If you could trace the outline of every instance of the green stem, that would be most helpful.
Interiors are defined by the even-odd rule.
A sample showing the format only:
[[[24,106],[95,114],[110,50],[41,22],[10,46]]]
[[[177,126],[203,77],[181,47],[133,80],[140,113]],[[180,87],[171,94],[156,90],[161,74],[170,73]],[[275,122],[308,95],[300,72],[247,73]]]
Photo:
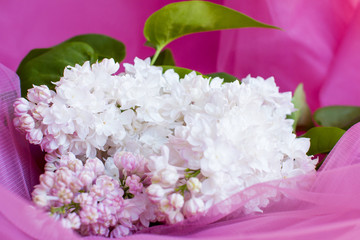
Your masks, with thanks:
[[[156,61],[160,53],[163,48],[164,47],[161,47],[157,49],[151,61],[151,66],[152,64],[153,66]]]
[[[191,178],[191,177],[195,177],[200,174],[200,168],[199,170],[195,170],[187,169],[184,171],[188,173],[186,174],[185,175],[185,179],[187,179],[187,180]]]

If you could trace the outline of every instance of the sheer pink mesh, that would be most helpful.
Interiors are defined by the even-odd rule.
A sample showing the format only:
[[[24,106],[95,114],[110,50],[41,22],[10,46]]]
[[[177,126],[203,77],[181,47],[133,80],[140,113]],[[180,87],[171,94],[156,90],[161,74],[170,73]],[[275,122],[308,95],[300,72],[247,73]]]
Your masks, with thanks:
[[[19,89],[19,79],[15,73],[0,64],[0,112],[1,116],[0,129],[0,174],[1,184],[9,190],[30,200],[30,191],[35,183],[38,181],[39,169],[35,164],[35,160],[30,153],[29,145],[23,135],[22,135],[14,129],[12,122],[13,116],[13,109],[12,105],[15,99],[20,96]],[[38,153],[36,148],[32,148],[34,153]]]
[[[333,150],[316,176],[304,176],[283,181],[276,181],[255,185],[237,194],[228,200],[218,204],[205,215],[173,226],[160,226],[151,228],[141,233],[128,237],[128,239],[294,239],[354,239],[360,235],[360,134],[360,124],[357,124],[346,133]],[[15,74],[0,64],[1,105],[0,112],[1,116],[0,153],[0,175],[1,179],[0,192],[0,239],[80,239],[77,235],[68,230],[63,229],[60,224],[32,206],[29,200],[29,191],[36,182],[39,172],[37,166],[23,137],[15,131],[12,125],[12,102],[19,93],[19,81]],[[242,213],[243,207],[265,195],[275,197],[274,193],[279,193],[262,214],[246,215]],[[88,237],[88,239],[103,239],[98,237]]]

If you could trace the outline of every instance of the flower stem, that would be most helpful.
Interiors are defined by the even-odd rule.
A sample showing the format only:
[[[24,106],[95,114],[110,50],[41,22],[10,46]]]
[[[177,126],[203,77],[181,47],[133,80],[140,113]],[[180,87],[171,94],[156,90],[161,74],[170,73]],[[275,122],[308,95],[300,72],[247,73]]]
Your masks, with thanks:
[[[160,48],[158,48],[155,53],[153,57],[152,56],[151,65],[155,65],[154,64],[156,61],[162,49],[162,47]]]

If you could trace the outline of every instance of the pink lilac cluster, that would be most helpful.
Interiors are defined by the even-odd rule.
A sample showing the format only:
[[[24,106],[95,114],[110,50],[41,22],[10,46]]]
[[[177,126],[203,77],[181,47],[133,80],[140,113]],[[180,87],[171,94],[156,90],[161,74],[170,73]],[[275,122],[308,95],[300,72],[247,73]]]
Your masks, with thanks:
[[[147,196],[144,192],[145,187],[149,185],[149,180],[145,174],[146,170],[143,159],[128,152],[118,152],[113,160],[115,166],[119,177],[115,178],[105,174],[108,170],[101,160],[97,158],[90,158],[85,161],[85,164],[71,153],[64,155],[57,159],[53,159],[53,162],[56,167],[56,171],[46,171],[40,177],[40,184],[36,186],[32,194],[33,200],[36,205],[49,212],[53,216],[61,221],[64,227],[71,228],[83,235],[95,235],[115,237],[125,236],[133,233],[143,228],[148,227],[150,222],[154,222],[156,219],[153,208]]]
[[[46,152],[45,174],[41,178],[41,184],[35,188],[33,196],[35,202],[60,219],[67,226],[74,226],[80,233],[117,236],[129,234],[148,226],[150,222],[173,224],[202,214],[218,203],[257,183],[282,179],[314,172],[315,162],[306,154],[310,145],[309,139],[296,137],[292,129],[293,121],[287,117],[295,111],[290,92],[280,93],[273,78],[249,77],[229,83],[219,78],[208,78],[192,72],[182,78],[172,69],[165,71],[160,67],[152,66],[149,59],[143,60],[135,58],[134,65],[124,63],[125,71],[116,75],[120,65],[112,59],[105,59],[92,65],[88,62],[74,67],[67,67],[53,90],[44,85],[28,89],[27,99],[21,98],[14,103],[15,113],[14,125],[23,132],[30,143],[37,144]],[[244,213],[260,212],[276,194],[271,193],[246,204]]]

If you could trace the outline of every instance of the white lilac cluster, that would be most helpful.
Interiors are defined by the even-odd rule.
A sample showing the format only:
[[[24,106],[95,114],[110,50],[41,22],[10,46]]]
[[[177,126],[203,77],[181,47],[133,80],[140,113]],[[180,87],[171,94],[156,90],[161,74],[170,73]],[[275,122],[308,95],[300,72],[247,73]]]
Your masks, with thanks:
[[[280,94],[273,78],[266,79],[247,77],[240,82],[225,83],[219,78],[210,79],[192,72],[181,79],[172,69],[163,73],[160,67],[151,66],[149,59],[142,60],[135,58],[135,65],[125,64],[125,72],[118,74],[119,65],[109,58],[92,65],[87,61],[83,66],[67,67],[64,71],[64,75],[56,84],[55,91],[50,90],[45,86],[36,86],[28,91],[27,99],[21,98],[14,103],[16,117],[13,122],[20,130],[26,133],[26,137],[32,144],[39,144],[47,154],[46,158],[45,175],[57,176],[58,172],[66,171],[60,159],[70,155],[84,163],[82,169],[86,169],[88,159],[98,159],[104,166],[104,171],[95,176],[86,188],[78,192],[69,186],[71,193],[75,196],[87,193],[91,195],[92,186],[96,186],[98,180],[110,177],[118,194],[136,202],[129,212],[132,217],[131,224],[126,225],[121,221],[126,218],[118,214],[124,204],[119,202],[118,210],[111,209],[111,216],[115,216],[116,224],[109,227],[111,230],[117,224],[127,229],[121,234],[133,232],[140,227],[139,220],[144,227],[150,222],[176,223],[204,212],[215,204],[248,187],[257,183],[300,175],[314,171],[315,161],[305,154],[309,148],[309,139],[297,138],[292,132],[292,121],[286,117],[294,111],[290,92]],[[37,200],[39,193],[43,194],[45,190],[36,190],[34,196],[35,202],[48,201],[46,206],[51,209],[76,204],[76,197],[70,199],[70,203],[60,202],[55,185],[50,188],[51,194]],[[248,212],[261,211],[259,207],[264,206],[260,200],[259,204],[249,204]],[[76,178],[80,178],[81,172],[74,171],[72,167],[68,167]],[[91,229],[86,233],[99,234],[105,231]],[[119,164],[121,156],[127,156],[123,164]],[[82,205],[77,205],[79,212],[83,211]],[[95,224],[103,224],[104,220],[100,220]],[[97,204],[104,203],[102,197]],[[146,221],[142,220],[142,216],[146,216]],[[80,222],[84,222],[79,214]],[[142,206],[136,205],[141,202]]]

